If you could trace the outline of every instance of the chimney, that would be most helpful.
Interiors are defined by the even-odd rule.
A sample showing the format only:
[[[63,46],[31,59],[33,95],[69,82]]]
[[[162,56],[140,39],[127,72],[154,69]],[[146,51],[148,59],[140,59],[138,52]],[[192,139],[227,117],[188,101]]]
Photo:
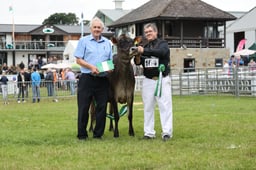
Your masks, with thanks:
[[[115,4],[115,9],[119,9],[122,10],[123,8],[122,7],[122,3],[125,1],[123,0],[113,0],[113,1]]]

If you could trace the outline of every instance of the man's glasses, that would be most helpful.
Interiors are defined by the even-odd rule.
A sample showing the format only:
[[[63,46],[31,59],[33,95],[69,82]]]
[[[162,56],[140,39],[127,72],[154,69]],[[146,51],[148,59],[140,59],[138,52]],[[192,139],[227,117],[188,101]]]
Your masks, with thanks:
[[[149,30],[144,32],[146,34],[148,34],[153,32],[153,30]]]

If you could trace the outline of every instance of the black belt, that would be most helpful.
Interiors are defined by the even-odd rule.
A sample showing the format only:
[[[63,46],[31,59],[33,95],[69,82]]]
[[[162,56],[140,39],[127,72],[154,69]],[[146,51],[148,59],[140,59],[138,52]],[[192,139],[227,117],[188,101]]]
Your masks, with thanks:
[[[96,78],[106,78],[106,76],[102,76],[94,75],[90,73],[82,73],[82,75],[91,77]]]
[[[159,79],[159,75],[155,76],[151,76],[150,77],[148,76],[144,76],[149,79],[158,80]],[[164,75],[162,76],[163,78],[167,76],[168,75]]]

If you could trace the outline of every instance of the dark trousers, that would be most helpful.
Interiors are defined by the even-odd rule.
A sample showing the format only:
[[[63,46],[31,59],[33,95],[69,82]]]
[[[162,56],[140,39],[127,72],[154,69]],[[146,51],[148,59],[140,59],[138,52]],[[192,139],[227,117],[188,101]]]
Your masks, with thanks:
[[[54,87],[53,82],[46,82],[47,92],[48,92],[48,96],[53,96]]]
[[[95,77],[89,74],[82,74],[79,79],[78,86],[77,98],[78,106],[78,133],[77,137],[80,138],[84,138],[88,137],[87,128],[88,121],[89,117],[89,112],[90,104],[93,98],[95,99],[96,103],[96,124],[93,133],[93,137],[101,137],[104,133],[106,121],[106,112],[108,97],[108,90],[109,86],[108,79],[105,77]]]
[[[24,96],[26,87],[24,85],[20,85],[19,87],[18,100],[19,102],[20,100],[20,95],[22,97],[22,101],[24,101]]]

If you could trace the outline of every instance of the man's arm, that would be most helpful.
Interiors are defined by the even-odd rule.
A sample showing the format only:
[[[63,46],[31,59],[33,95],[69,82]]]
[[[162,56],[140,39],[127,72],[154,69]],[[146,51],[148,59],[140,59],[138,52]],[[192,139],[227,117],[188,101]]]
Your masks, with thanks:
[[[90,64],[84,60],[80,58],[76,58],[76,63],[83,67],[90,69],[92,74],[99,74],[100,73],[97,68],[96,66]]]
[[[169,52],[169,47],[167,42],[165,41],[163,41],[161,40],[156,48],[144,48],[143,53],[144,56],[154,56],[160,58],[164,58],[166,57],[168,52]]]

